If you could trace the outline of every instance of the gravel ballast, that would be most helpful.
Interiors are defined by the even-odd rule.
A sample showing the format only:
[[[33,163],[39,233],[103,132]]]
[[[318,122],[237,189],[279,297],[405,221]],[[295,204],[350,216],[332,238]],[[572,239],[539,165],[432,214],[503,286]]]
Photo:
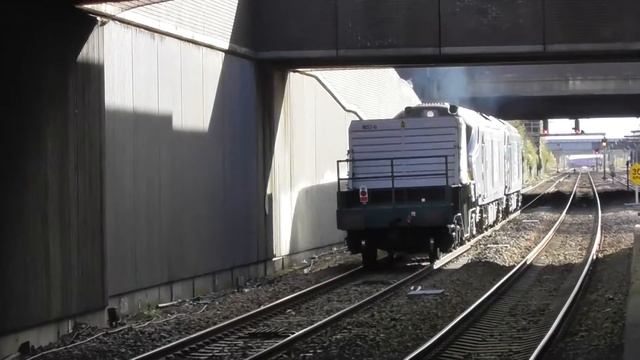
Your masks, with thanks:
[[[360,265],[361,260],[359,256],[349,254],[345,249],[339,248],[318,257],[307,259],[307,265],[303,268],[292,269],[272,277],[249,282],[241,289],[220,291],[164,309],[152,309],[134,317],[126,318],[117,332],[107,333],[80,345],[40,356],[38,359],[128,359],[238,316],[350,270]],[[79,326],[74,333],[63,336],[59,342],[36,349],[37,353],[57,348],[88,339],[100,333],[113,330]]]
[[[423,288],[444,289],[444,294],[428,297],[408,297],[405,290],[400,296],[394,296],[375,306],[380,310],[373,313],[367,312],[364,318],[353,317],[346,321],[343,329],[330,329],[308,340],[329,343],[334,347],[329,351],[319,348],[321,358],[344,358],[347,349],[355,355],[351,358],[398,358],[434,334],[480,296],[533,248],[556,219],[559,212],[557,205],[561,202],[557,196],[552,206],[527,210],[519,217],[499,230],[481,240],[469,252],[437,274],[414,284]],[[359,265],[361,257],[351,255],[341,250],[315,260],[308,273],[303,269],[288,272],[283,275],[250,283],[238,291],[222,291],[163,310],[152,310],[138,317],[125,319],[130,326],[116,333],[103,335],[84,344],[40,357],[46,359],[62,358],[67,359],[125,359],[151,350],[245,313],[344,272]],[[89,338],[104,330],[92,328],[86,328],[64,337],[62,342],[49,346],[41,351]],[[320,304],[309,310],[322,315],[331,311],[331,306]],[[557,187],[568,192],[572,187],[576,177],[570,177]],[[396,346],[385,350],[388,356],[378,356],[379,347],[392,343]],[[293,352],[291,358],[302,358],[306,351]]]
[[[603,243],[590,279],[572,313],[559,341],[555,343],[546,355],[545,359],[585,359],[602,360],[622,358],[624,346],[624,328],[627,296],[629,288],[631,255],[633,243],[633,225],[640,223],[638,212],[622,204],[626,201],[632,201],[634,196],[616,197],[609,201],[606,194],[600,194],[603,204]],[[609,181],[604,187],[601,180],[597,180],[598,189],[604,188],[605,192],[615,190]]]
[[[414,272],[416,267],[407,267],[401,264],[395,266],[367,271],[359,271],[336,284],[302,300],[293,303],[248,322],[244,322],[239,326],[213,336],[198,346],[194,346],[187,352],[197,357],[202,357],[206,354],[208,359],[244,359],[270,347],[274,344],[352,305],[357,303],[391,285]],[[184,352],[179,356],[185,356]]]
[[[434,275],[417,282],[412,286],[420,286],[424,289],[443,289],[443,293],[433,296],[407,296],[408,288],[366,310],[359,312],[336,325],[302,342],[278,357],[282,359],[315,358],[326,359],[395,359],[400,358],[419,346],[436,333],[474,302],[529,253],[557,219],[560,209],[547,207],[543,209],[532,209],[525,212],[498,230],[479,241],[463,256]]]
[[[582,207],[579,201],[574,203],[560,227],[548,244],[521,276],[516,279],[501,296],[497,297],[481,314],[462,325],[460,332],[445,341],[437,354],[428,354],[423,358],[524,358],[532,354],[551,326],[575,285],[585,265],[586,254],[592,246],[594,211],[593,207]]]

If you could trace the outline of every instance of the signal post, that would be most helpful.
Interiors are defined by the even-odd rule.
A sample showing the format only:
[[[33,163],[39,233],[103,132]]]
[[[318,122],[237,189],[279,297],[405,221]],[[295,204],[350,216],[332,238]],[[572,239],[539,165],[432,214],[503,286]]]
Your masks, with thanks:
[[[635,203],[632,205],[640,205],[639,202],[639,195],[638,188],[640,184],[640,163],[635,163],[629,168],[628,179],[634,184],[635,190]]]

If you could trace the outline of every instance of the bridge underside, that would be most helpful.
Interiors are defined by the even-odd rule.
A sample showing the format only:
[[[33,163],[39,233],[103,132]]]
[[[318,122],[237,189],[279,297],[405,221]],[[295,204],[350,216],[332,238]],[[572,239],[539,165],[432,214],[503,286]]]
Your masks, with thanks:
[[[280,68],[302,68],[351,66],[402,65],[537,64],[555,63],[556,70],[540,65],[536,68],[523,66],[513,70],[488,72],[489,76],[483,75],[485,66],[467,67],[466,74],[480,77],[480,82],[467,81],[449,91],[436,91],[421,97],[424,101],[438,100],[462,104],[507,119],[534,119],[558,117],[635,116],[639,81],[635,77],[640,67],[635,64],[620,67],[610,63],[640,61],[640,29],[635,23],[640,14],[640,3],[627,0],[594,0],[590,1],[560,0],[520,0],[515,2],[492,0],[419,0],[387,1],[338,0],[284,0],[205,2],[140,0],[141,7],[131,7],[120,1],[79,0],[86,10],[108,18],[133,23],[159,32],[172,32],[180,38],[218,48],[264,63],[274,64]],[[442,89],[452,88],[451,73],[445,70],[440,79],[428,79]],[[512,72],[524,80],[513,84]],[[599,64],[568,65],[578,62],[595,62]]]
[[[456,103],[507,119],[579,118],[590,117],[617,117],[638,116],[638,94],[640,94],[640,62],[624,63],[546,64],[531,65],[489,66],[479,66],[467,67],[457,66],[422,68],[403,67],[396,70],[403,78],[412,80],[414,89],[424,102],[445,101]]]
[[[542,96],[525,96],[477,97],[460,99],[460,104],[503,119],[518,119],[531,120],[555,118],[576,118],[637,117],[640,113],[640,94],[622,94],[620,95],[564,95]]]
[[[626,0],[605,1],[543,0],[497,1],[475,0],[412,0],[402,1],[314,0],[301,2],[296,0],[257,1],[255,8],[256,32],[255,50],[260,58],[308,62],[313,61],[319,64],[376,62],[386,64],[518,61],[529,62],[613,58],[635,58],[640,47],[640,29],[635,25],[640,13],[640,3]]]
[[[117,0],[111,8],[94,4],[91,9],[117,16],[126,9],[129,13],[166,14],[168,9],[180,15],[176,21],[200,19],[203,12],[211,14],[235,14],[231,25],[222,35],[214,32],[202,35],[221,36],[235,49],[255,58],[282,62],[288,67],[385,64],[390,65],[413,64],[491,62],[591,61],[637,59],[640,48],[640,29],[636,22],[640,15],[640,2],[625,0],[521,0],[517,1],[479,0],[419,0],[387,1],[337,0],[282,0],[256,1],[242,0],[205,4],[174,0],[148,5],[156,1],[143,1],[145,10],[126,8]],[[202,29],[216,27],[215,20],[203,19]],[[77,3],[94,3],[103,1],[84,0]]]

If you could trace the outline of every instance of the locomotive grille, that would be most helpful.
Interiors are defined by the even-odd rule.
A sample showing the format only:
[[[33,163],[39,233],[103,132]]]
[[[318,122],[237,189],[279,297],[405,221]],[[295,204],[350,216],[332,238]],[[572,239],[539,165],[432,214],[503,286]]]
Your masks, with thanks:
[[[366,121],[358,122],[352,126],[350,133],[351,160],[349,166],[349,177],[352,181],[347,185],[354,189],[365,185],[368,189],[403,188],[412,188],[434,186],[443,186],[457,183],[459,148],[459,131],[456,117],[441,117],[428,119],[392,119],[370,123]]]

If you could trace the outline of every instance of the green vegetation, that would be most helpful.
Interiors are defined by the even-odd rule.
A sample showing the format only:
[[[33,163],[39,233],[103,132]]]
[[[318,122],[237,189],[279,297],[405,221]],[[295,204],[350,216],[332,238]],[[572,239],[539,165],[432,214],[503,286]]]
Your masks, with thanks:
[[[540,145],[540,152],[538,156],[538,150],[533,140],[526,134],[526,130],[523,121],[512,121],[511,124],[517,129],[523,140],[523,155],[524,177],[525,182],[529,182],[534,181],[538,178],[543,176],[545,172],[555,168],[556,164],[556,160],[551,151],[542,143]],[[538,169],[539,161],[541,167],[539,172]]]
[[[548,170],[552,169],[556,167],[556,160],[552,152],[547,148],[545,144],[541,142],[540,145],[540,154],[542,161],[544,170]]]

